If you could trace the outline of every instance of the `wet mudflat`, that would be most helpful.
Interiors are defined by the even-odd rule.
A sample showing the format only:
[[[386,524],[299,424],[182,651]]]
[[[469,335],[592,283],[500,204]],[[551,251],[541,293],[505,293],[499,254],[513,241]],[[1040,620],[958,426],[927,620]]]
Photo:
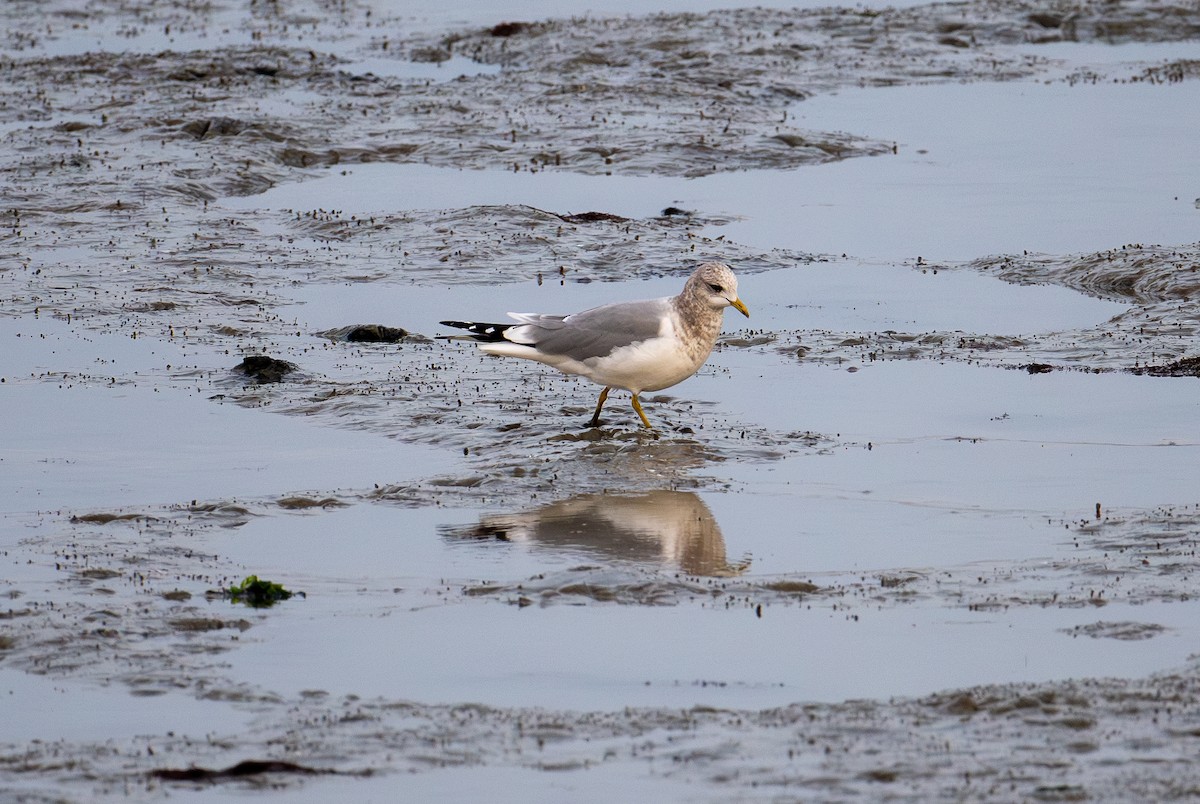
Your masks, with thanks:
[[[0,393],[6,428],[0,459],[0,791],[17,800],[391,797],[610,800],[846,799],[1129,800],[1195,796],[1200,684],[1197,649],[1197,248],[1195,9],[1169,4],[1055,6],[974,3],[890,9],[767,9],[498,20],[479,10],[415,13],[385,4],[191,6],[99,2],[85,7],[6,4],[0,89]],[[706,368],[682,385],[643,398],[658,433],[641,432],[626,397],[610,400],[601,428],[586,427],[597,389],[540,367],[485,359],[471,347],[434,340],[440,318],[482,318],[511,310],[567,311],[621,299],[673,294],[697,261],[732,262],[753,318],[732,322]],[[253,574],[303,594],[260,609],[221,594]]]

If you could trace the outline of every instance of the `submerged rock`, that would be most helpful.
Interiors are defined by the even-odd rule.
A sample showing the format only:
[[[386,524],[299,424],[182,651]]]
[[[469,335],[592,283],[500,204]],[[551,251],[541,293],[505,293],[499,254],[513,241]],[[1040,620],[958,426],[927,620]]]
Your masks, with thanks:
[[[275,383],[282,382],[284,376],[298,370],[297,366],[287,361],[272,358],[266,355],[248,355],[232,370],[241,372],[259,383]]]
[[[317,333],[315,334],[335,341],[360,342],[397,343],[409,337],[410,333],[405,329],[378,324],[360,324],[358,325],[349,325]]]

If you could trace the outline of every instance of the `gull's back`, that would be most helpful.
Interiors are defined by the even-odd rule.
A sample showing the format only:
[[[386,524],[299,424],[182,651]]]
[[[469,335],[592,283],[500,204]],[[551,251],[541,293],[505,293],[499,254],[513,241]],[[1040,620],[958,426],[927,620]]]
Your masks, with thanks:
[[[554,364],[553,359],[562,358],[580,362],[607,357],[618,349],[656,338],[664,334],[664,317],[670,309],[670,298],[609,304],[567,316],[536,314],[508,314],[519,323],[504,332],[504,337],[514,345],[527,348],[512,349],[505,343],[485,344],[480,347],[490,354],[524,357]]]

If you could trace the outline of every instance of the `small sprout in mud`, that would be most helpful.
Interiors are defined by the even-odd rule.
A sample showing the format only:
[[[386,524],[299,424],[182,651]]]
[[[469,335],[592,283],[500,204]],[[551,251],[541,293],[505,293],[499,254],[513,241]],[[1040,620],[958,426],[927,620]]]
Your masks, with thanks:
[[[261,580],[255,575],[251,575],[243,580],[241,584],[230,587],[225,593],[233,603],[241,603],[253,607],[268,607],[273,605],[277,602],[291,598],[295,594],[305,598],[305,592],[293,593],[279,584],[265,580]]]

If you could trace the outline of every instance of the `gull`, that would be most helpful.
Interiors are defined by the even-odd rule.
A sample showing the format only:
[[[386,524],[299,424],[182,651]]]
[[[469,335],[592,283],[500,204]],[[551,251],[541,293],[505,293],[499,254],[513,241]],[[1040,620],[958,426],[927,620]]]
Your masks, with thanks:
[[[500,324],[442,320],[441,325],[467,330],[470,334],[447,337],[479,342],[479,349],[487,354],[528,359],[549,365],[564,373],[579,375],[603,387],[589,426],[598,426],[601,409],[613,387],[631,392],[632,405],[646,429],[653,429],[640,404],[639,394],[671,387],[693,375],[707,360],[721,331],[724,309],[731,306],[749,318],[749,310],[738,297],[736,277],[727,263],[705,262],[694,271],[678,296],[609,304],[566,316],[531,313],[507,313],[516,323]]]

